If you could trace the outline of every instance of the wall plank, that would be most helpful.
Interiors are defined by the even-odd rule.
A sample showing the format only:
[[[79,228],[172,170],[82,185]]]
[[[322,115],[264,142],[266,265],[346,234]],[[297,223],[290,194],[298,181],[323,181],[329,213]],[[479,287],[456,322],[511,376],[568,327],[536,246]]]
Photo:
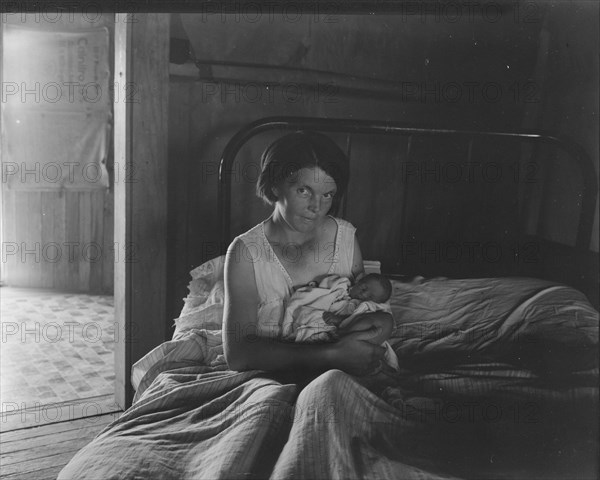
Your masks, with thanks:
[[[58,261],[62,252],[62,248],[56,245],[53,237],[54,231],[54,216],[53,209],[57,194],[54,192],[41,192],[41,238],[46,240],[48,244],[46,248],[46,254],[44,260],[41,265],[40,280],[39,278],[41,288],[53,288],[53,283],[54,262]]]
[[[19,247],[19,255],[15,264],[15,269],[10,273],[14,280],[6,279],[9,285],[13,283],[17,285],[28,285],[29,280],[27,272],[27,262],[31,256],[25,253],[31,249],[31,239],[28,234],[29,230],[29,224],[27,215],[29,206],[28,199],[24,192],[14,192],[15,237],[14,238]]]
[[[52,238],[61,248],[61,255],[59,260],[54,264],[53,283],[53,287],[57,289],[66,289],[68,284],[68,259],[69,255],[65,243],[67,241],[66,220],[67,211],[64,192],[57,192],[54,199],[53,208],[54,221],[53,222],[54,230]]]
[[[44,262],[45,246],[41,234],[41,192],[27,192],[28,209],[27,213],[28,227],[28,236],[31,246],[36,252],[34,257],[28,258],[27,264],[28,268],[27,270],[28,283],[38,282],[41,277],[41,263]]]
[[[178,84],[174,85],[170,84],[170,95],[169,105],[176,105],[174,109],[169,108],[169,157],[175,160],[170,163],[168,185],[177,185],[179,180],[189,173],[190,166],[186,160],[190,155],[191,137],[190,139],[191,123],[189,117],[193,107],[185,104],[190,97],[191,85]],[[167,253],[168,257],[169,279],[174,277],[175,281],[168,282],[167,298],[168,312],[168,322],[177,317],[183,305],[182,298],[187,295],[188,274],[190,270],[187,265],[188,245],[189,239],[187,233],[190,223],[181,221],[177,215],[169,215],[168,240],[171,246]],[[185,188],[169,188],[168,197],[169,208],[181,212],[186,212],[190,207],[190,196],[194,188],[194,178],[188,174],[189,182]]]
[[[5,283],[16,267],[18,260],[18,245],[16,241],[15,230],[15,217],[14,213],[15,191],[7,191],[3,187],[2,196],[2,227],[3,243],[2,254],[3,256],[1,266],[2,269],[1,278]]]
[[[78,271],[77,280],[78,278],[77,286],[83,290],[88,290],[90,285],[90,275],[91,267],[89,257],[92,247],[90,247],[93,241],[91,222],[92,222],[92,217],[91,200],[90,195],[83,192],[78,192],[78,204],[73,208],[77,208],[79,219],[78,225],[79,229],[79,243],[78,247],[79,255],[76,264]]]

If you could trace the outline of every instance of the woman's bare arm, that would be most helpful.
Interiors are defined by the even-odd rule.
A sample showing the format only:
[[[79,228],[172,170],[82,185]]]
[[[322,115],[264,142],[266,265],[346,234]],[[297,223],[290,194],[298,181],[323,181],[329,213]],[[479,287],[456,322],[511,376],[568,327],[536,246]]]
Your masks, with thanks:
[[[390,338],[393,330],[393,321],[392,317],[389,313],[378,311],[360,315],[351,320],[350,324],[339,330],[339,335],[346,335],[353,332],[362,332],[363,334],[360,338],[378,344],[382,343]]]
[[[379,360],[384,353],[384,349],[367,341],[357,339],[356,335],[348,335],[336,343],[326,344],[293,344],[260,337],[256,335],[258,321],[257,314],[259,299],[254,273],[253,262],[249,251],[242,241],[238,240],[229,249],[225,265],[225,280],[224,337],[224,349],[229,367],[235,370],[257,369],[270,371],[295,369],[299,367],[311,370],[324,370],[332,368],[339,368],[349,373],[362,374],[367,373]]]
[[[364,274],[364,268],[362,254],[358,241],[357,237],[355,235],[354,240],[354,249],[352,265],[351,272],[355,280]]]
[[[383,312],[369,312],[357,316],[352,323],[356,327],[352,329],[348,328],[344,334],[345,335],[355,332],[361,332],[370,331],[371,335],[370,341],[376,343],[381,343],[386,340],[391,336],[393,329],[393,319],[390,314]],[[357,239],[355,235],[354,244],[354,252],[352,269],[352,273],[355,279],[357,279],[364,274],[364,269],[362,253]],[[364,339],[364,335],[358,338]]]

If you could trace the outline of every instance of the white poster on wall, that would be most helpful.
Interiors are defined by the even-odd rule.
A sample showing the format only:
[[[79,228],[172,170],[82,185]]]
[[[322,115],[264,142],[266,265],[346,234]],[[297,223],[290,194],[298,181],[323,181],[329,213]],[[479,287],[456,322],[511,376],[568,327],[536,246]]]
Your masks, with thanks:
[[[4,35],[2,98],[2,132],[3,136],[2,181],[7,188],[17,190],[46,190],[63,189],[84,190],[109,187],[106,165],[111,115],[109,53],[109,31],[105,28],[63,32],[29,29],[7,24]]]

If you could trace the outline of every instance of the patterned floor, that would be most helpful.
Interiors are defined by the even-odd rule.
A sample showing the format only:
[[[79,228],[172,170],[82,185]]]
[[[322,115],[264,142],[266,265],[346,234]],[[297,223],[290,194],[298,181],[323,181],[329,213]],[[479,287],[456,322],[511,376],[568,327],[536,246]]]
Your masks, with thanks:
[[[0,348],[0,400],[3,412],[33,408],[37,406],[114,394],[114,312],[112,296],[61,293],[45,290],[13,288],[4,286],[0,288],[1,343]]]

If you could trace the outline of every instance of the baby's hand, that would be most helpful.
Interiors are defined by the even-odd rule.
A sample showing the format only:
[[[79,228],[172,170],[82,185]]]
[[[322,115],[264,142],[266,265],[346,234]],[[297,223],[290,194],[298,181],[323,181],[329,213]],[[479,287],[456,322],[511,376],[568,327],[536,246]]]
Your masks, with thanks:
[[[323,312],[323,320],[329,325],[337,326],[340,324],[344,317],[342,316],[337,315],[331,312],[327,311]]]

